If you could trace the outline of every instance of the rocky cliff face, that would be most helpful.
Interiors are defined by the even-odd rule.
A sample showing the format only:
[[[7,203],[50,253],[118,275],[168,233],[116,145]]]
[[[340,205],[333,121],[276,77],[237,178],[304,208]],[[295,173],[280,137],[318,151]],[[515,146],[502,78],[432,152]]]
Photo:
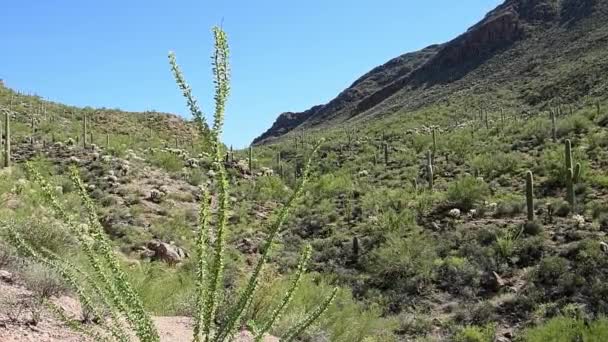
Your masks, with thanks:
[[[266,143],[298,127],[303,128],[334,124],[379,111],[390,97],[392,107],[407,106],[415,102],[403,95],[410,91],[422,92],[438,87],[448,86],[465,77],[498,54],[508,51],[514,45],[521,41],[543,38],[542,31],[553,27],[570,25],[592,14],[601,0],[507,0],[488,14],[477,24],[458,37],[444,44],[430,46],[420,51],[402,55],[368,72],[327,104],[314,107],[302,113],[283,113],[268,131],[254,140],[254,144]]]

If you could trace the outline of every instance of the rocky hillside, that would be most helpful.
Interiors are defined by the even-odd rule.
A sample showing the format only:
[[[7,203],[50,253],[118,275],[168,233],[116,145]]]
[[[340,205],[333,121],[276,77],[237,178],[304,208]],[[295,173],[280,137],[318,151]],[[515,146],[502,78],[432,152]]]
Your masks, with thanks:
[[[502,106],[516,108],[541,107],[559,95],[566,102],[580,101],[583,96],[597,94],[606,89],[607,82],[596,76],[608,71],[608,48],[608,30],[604,24],[608,18],[608,2],[604,0],[507,0],[466,32],[449,42],[430,46],[420,51],[402,55],[368,72],[327,104],[316,106],[302,113],[282,113],[270,129],[254,140],[254,144],[267,143],[296,129],[323,128],[346,122],[388,115],[403,115],[434,103],[468,99],[472,105],[498,96]]]

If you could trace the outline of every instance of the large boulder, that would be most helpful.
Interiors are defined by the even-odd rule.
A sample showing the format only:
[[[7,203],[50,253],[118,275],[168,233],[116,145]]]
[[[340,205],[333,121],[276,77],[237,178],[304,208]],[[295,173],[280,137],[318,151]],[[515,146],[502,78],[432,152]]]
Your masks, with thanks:
[[[162,261],[172,265],[174,265],[184,260],[189,255],[182,248],[158,240],[154,240],[147,243],[147,248],[154,252],[152,259]]]

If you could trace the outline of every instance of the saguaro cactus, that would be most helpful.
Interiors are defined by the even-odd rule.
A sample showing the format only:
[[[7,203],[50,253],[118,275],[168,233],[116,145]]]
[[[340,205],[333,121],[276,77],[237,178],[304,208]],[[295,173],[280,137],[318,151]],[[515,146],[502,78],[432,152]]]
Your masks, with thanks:
[[[110,135],[108,132],[106,135],[106,148],[109,149],[110,145]]]
[[[554,142],[557,142],[557,136],[556,119],[556,115],[554,111],[552,109],[550,112],[551,118],[552,134],[552,138]]]
[[[432,130],[432,134],[433,150],[432,149],[433,155],[436,155],[437,149],[436,131],[434,127]]]
[[[385,142],[383,145],[384,153],[385,166],[389,164],[389,154],[388,143]]]
[[[251,145],[248,150],[248,164],[250,173],[253,174],[253,148]]]
[[[9,112],[5,112],[4,125],[4,133],[5,137],[4,150],[4,159],[3,164],[5,168],[6,168],[10,167],[11,163],[11,154],[10,121],[10,114]]]
[[[527,219],[529,222],[534,221],[534,208],[533,185],[533,174],[530,170],[526,174],[526,193],[527,215]]]
[[[426,168],[429,190],[433,191],[434,181],[434,177],[433,162],[431,150],[427,151],[427,163]]]
[[[565,142],[565,169],[567,193],[567,200],[573,208],[575,205],[575,196],[576,198],[574,187],[580,179],[582,168],[580,163],[573,164],[571,142],[568,138]]]
[[[359,252],[360,248],[359,245],[359,241],[357,237],[355,235],[352,240],[352,261],[353,263],[357,263],[359,258]]]
[[[83,126],[82,139],[83,147],[86,148],[87,146],[87,137],[88,133],[87,120],[87,115],[86,112],[83,116]]]

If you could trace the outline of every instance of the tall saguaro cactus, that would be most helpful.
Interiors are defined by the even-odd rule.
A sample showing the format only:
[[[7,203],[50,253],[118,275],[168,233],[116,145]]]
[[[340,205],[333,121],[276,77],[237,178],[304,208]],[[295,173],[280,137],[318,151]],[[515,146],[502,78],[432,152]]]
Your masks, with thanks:
[[[88,130],[87,119],[87,115],[88,114],[84,113],[83,118],[83,124],[82,131],[83,129],[82,135],[82,139],[83,147],[86,148],[87,148],[87,140]]]
[[[533,174],[530,170],[526,174],[526,195],[527,215],[527,219],[529,222],[534,221],[534,208],[533,185]]]
[[[388,143],[385,142],[383,145],[384,153],[384,157],[385,165],[388,166],[389,162],[389,154]]]
[[[552,138],[554,142],[557,142],[557,137],[556,118],[556,114],[552,109],[550,112],[551,118],[552,134]]]
[[[434,186],[434,177],[433,162],[431,150],[427,151],[427,163],[426,167],[427,177],[429,189],[430,190],[432,191]]]
[[[253,174],[253,148],[251,145],[248,150],[248,164],[250,173]]]
[[[573,164],[572,151],[571,142],[568,138],[565,142],[565,169],[567,193],[567,200],[573,208],[575,205],[575,201],[576,197],[574,187],[580,179],[582,168],[580,163]]]
[[[10,125],[10,114],[7,110],[7,112],[5,112],[4,125],[5,144],[4,145],[4,157],[3,166],[6,168],[10,167],[11,163],[11,148]]]
[[[435,128],[432,129],[432,134],[433,150],[432,149],[433,155],[436,155],[437,151],[437,147],[436,132]]]

